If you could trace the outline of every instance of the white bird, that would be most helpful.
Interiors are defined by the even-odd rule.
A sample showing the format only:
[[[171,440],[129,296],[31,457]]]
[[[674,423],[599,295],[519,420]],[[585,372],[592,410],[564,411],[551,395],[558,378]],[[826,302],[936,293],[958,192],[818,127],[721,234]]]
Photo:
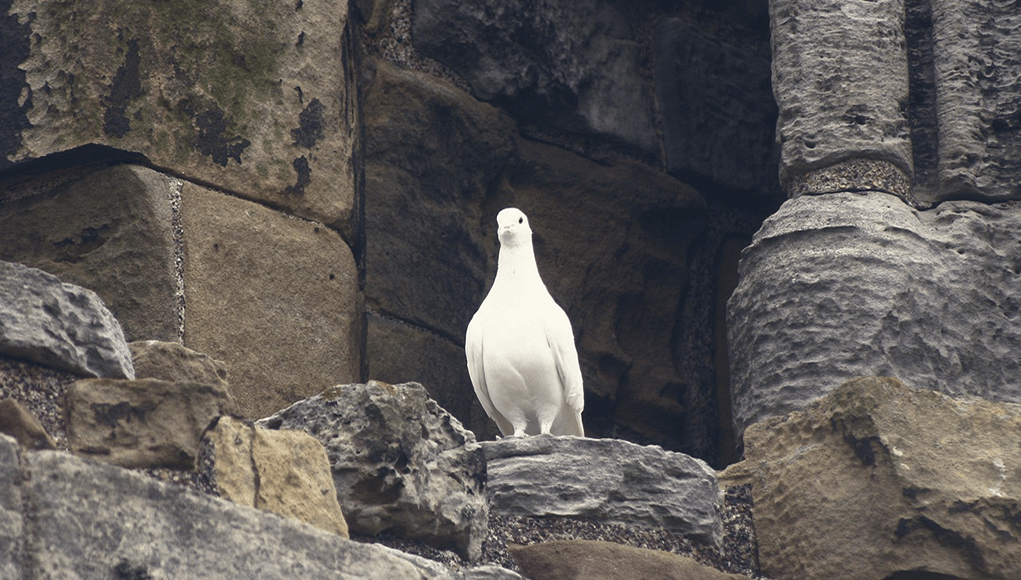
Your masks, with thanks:
[[[584,406],[582,377],[571,324],[566,314],[550,295],[539,274],[534,254],[531,231],[526,215],[516,208],[505,208],[497,216],[500,248],[496,278],[490,291],[468,325],[465,346],[469,374],[476,394],[486,413],[496,422],[503,436],[521,437],[525,435],[543,434],[584,436],[581,414]]]

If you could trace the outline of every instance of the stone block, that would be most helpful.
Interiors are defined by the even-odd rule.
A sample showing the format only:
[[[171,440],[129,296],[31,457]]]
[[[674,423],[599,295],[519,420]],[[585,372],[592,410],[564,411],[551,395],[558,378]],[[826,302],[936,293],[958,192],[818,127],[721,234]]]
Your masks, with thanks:
[[[22,446],[29,449],[56,449],[56,443],[43,427],[37,418],[30,413],[23,405],[13,398],[0,399],[0,433],[13,437]]]
[[[0,259],[17,262],[49,272],[64,281],[88,288],[98,294],[122,326],[127,340],[179,340],[179,312],[171,200],[179,190],[179,182],[148,168],[132,165],[119,165],[89,172],[69,180],[54,179],[53,175],[29,179],[0,190],[0,199],[6,198],[6,203],[0,204]]]
[[[9,262],[0,262],[0,296],[5,297],[0,303],[0,354],[25,359],[82,376],[119,378],[135,378],[130,354],[120,325],[94,292],[78,286],[61,282],[57,277],[40,270]]]
[[[233,502],[308,523],[322,530],[348,538],[348,529],[338,501],[326,453],[319,441],[302,431],[286,430],[269,430],[249,426],[232,417],[222,417],[208,435],[213,447],[214,471],[218,495]]]
[[[774,134],[778,112],[772,93],[770,61],[767,46],[761,55],[755,48],[721,40],[719,30],[707,34],[703,25],[676,18],[664,18],[654,28],[655,88],[663,123],[663,139],[667,171],[673,175],[698,177],[730,189],[761,192],[762,197],[783,199],[776,172],[779,161],[779,148],[775,142]]]
[[[443,63],[465,79],[479,98],[499,105],[525,121],[557,127],[573,132],[612,139],[653,153],[658,150],[658,141],[652,119],[652,98],[640,73],[640,48],[626,14],[615,4],[606,0],[528,2],[524,0],[465,3],[448,0],[418,0],[412,20],[413,40],[418,51]]]
[[[780,111],[775,135],[781,147],[780,181],[790,196],[851,190],[878,190],[906,197],[911,192],[912,154],[908,116],[908,64],[904,32],[905,12],[903,0],[771,0],[773,92]]]
[[[165,467],[189,470],[194,468],[202,434],[218,416],[237,413],[236,403],[222,386],[148,379],[131,380],[86,379],[74,382],[67,392],[65,406],[67,425],[68,447],[75,453],[108,463],[132,468]]]
[[[355,97],[349,60],[348,3],[339,0],[276,3],[257,0],[222,0],[176,4],[106,0],[74,5],[52,0],[17,0],[9,3],[11,37],[6,40],[0,70],[5,82],[1,167],[85,146],[100,145],[144,155],[156,166],[170,168],[177,174],[343,229],[350,229],[354,202],[352,152],[355,139]]]
[[[588,580],[628,580],[639,578],[646,580],[743,580],[745,576],[724,573],[700,564],[692,558],[666,552],[621,545],[610,542],[581,540],[562,540],[522,546],[508,546],[509,550],[519,568],[530,578],[537,580],[566,580],[580,578]]]
[[[1015,5],[977,0],[932,0],[932,45],[937,104],[940,190],[936,201],[965,198],[998,201],[1021,198],[1021,99],[1017,98],[1021,90],[1021,13]]]
[[[350,248],[336,232],[323,225],[291,217],[250,202],[186,183],[182,193],[182,220],[185,247],[184,264],[185,294],[187,306],[184,345],[223,362],[230,378],[230,388],[246,418],[255,419],[272,414],[295,401],[322,391],[326,386],[360,377],[364,308],[358,286],[358,274]]]
[[[437,405],[419,384],[392,385],[372,381],[365,385],[338,385],[256,423],[257,427],[276,429],[301,429],[317,438],[327,450],[340,503],[343,507],[349,528],[354,534],[373,535],[386,531],[442,548],[451,548],[470,561],[478,559],[487,529],[488,509],[485,494],[485,460],[473,434],[462,427],[459,421]]]
[[[244,578],[284,580],[301,577],[346,579],[385,578],[396,580],[454,580],[454,574],[437,563],[382,547],[354,542],[298,522],[197,493],[112,466],[90,462],[59,452],[34,452],[25,459],[24,473],[32,475],[21,488],[31,501],[34,533],[26,538],[25,561],[36,578],[162,578],[214,580]],[[8,529],[0,527],[0,538]]]
[[[508,159],[514,154],[513,123],[495,107],[477,101],[453,85],[418,72],[404,70],[376,60],[372,81],[366,83],[364,115],[365,135],[365,175],[366,297],[371,309],[421,326],[461,342],[475,305],[482,300],[487,271],[485,242],[472,225],[482,221],[482,205],[487,193],[497,186]]]
[[[184,382],[192,382],[227,387],[226,371],[222,362],[187,348],[175,342],[165,342],[149,340],[128,343],[137,378],[151,378],[169,381]]]
[[[969,201],[946,202],[923,212],[888,194],[842,193],[791,199],[766,221],[742,256],[740,281],[728,304],[728,321],[734,418],[738,433],[752,423],[802,407],[856,376],[895,376],[915,386],[955,395],[970,394],[998,401],[1021,402],[1021,388],[1016,379],[1021,369],[1016,353],[1021,351],[1021,284],[1021,245],[1016,242],[1021,226],[1021,204],[1014,202],[992,205]]]
[[[1021,577],[1021,533],[1017,524],[1021,499],[1021,485],[1016,475],[1021,469],[1021,452],[1012,434],[1021,430],[1021,405],[991,402],[973,397],[953,398],[933,391],[909,388],[896,379],[868,377],[852,380],[803,410],[755,424],[745,432],[745,461],[729,468],[723,477],[738,477],[752,484],[753,514],[763,575],[780,580],[886,580],[898,578],[1008,579]]]
[[[0,432],[0,577],[13,580],[21,580],[28,577],[21,564],[21,557],[24,547],[24,535],[25,527],[23,513],[23,501],[18,441]]]
[[[606,523],[667,529],[692,539],[719,548],[722,540],[721,498],[715,471],[702,461],[684,454],[665,451],[657,446],[641,446],[622,440],[539,435],[523,438],[509,438],[481,444],[486,457],[488,477],[487,493],[492,511],[502,515],[539,517],[560,516]]]

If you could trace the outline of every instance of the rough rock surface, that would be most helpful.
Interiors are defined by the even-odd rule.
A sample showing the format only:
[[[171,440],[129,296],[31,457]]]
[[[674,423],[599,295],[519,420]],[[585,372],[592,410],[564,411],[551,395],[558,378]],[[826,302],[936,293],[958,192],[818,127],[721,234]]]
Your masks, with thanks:
[[[492,511],[502,515],[517,516],[564,516],[609,523],[616,523],[669,529],[701,542],[718,547],[722,540],[721,499],[715,472],[702,461],[680,453],[667,452],[657,446],[639,446],[622,440],[569,437],[535,436],[518,439],[508,438],[482,444],[488,471],[487,493]]]
[[[0,259],[14,261],[49,272],[64,281],[85,287],[97,293],[120,323],[127,340],[155,339],[178,340],[177,286],[170,200],[176,189],[172,179],[148,168],[131,165],[120,165],[94,171],[66,180],[50,175],[29,179],[0,190]]]
[[[1015,4],[978,0],[933,0],[932,5],[932,45],[937,96],[940,190],[939,199],[976,198],[991,201],[1021,198],[1021,102],[1017,95],[1021,92],[1021,12]]]
[[[365,173],[366,299],[371,309],[425,327],[449,339],[461,341],[474,308],[482,300],[488,272],[485,241],[472,226],[484,220],[482,206],[486,193],[495,188],[514,149],[512,122],[496,108],[479,102],[451,84],[414,71],[403,70],[381,61],[374,61],[373,77],[366,82],[363,114],[365,129]]]
[[[762,190],[763,194],[773,197],[780,193],[776,177],[779,149],[773,137],[778,112],[772,93],[769,53],[759,55],[746,48],[727,43],[695,23],[679,18],[664,18],[655,26],[655,75],[656,93],[662,117],[667,171],[673,175],[705,177],[725,187],[742,190]]]
[[[729,303],[731,382],[735,423],[739,432],[754,422],[804,406],[855,376],[894,376],[914,386],[956,395],[971,394],[998,401],[1021,402],[1021,388],[1016,379],[1021,371],[1017,353],[1021,351],[1021,244],[1021,204],[1013,202],[992,205],[967,201],[946,202],[933,209],[918,212],[891,195],[842,193],[791,199],[764,223],[740,261],[741,280]]]
[[[37,418],[30,413],[26,408],[15,399],[9,397],[0,399],[0,432],[14,438],[22,446],[33,450],[48,449],[56,449],[56,444],[52,437],[47,433]]]
[[[1017,524],[1021,485],[1016,475],[1021,469],[1021,456],[1014,433],[1021,431],[1021,405],[991,402],[973,397],[956,399],[933,391],[911,389],[895,379],[870,377],[851,380],[826,397],[800,411],[758,423],[746,431],[745,460],[727,470],[743,472],[752,485],[755,524],[763,573],[779,580],[880,580],[894,578],[944,578],[1009,579],[1021,577],[1021,533]]]
[[[661,551],[630,547],[608,542],[576,540],[550,542],[526,546],[512,546],[509,551],[525,575],[533,580],[567,580],[583,578],[587,580],[631,580],[639,578],[645,580],[739,580],[747,577],[720,572],[702,565],[690,558]]]
[[[131,357],[120,325],[94,292],[71,284],[64,283],[51,274],[16,263],[0,262],[0,296],[5,297],[0,303],[0,353],[13,357],[23,358],[84,376],[134,379]]]
[[[227,387],[227,373],[222,362],[173,342],[149,340],[128,343],[137,378],[152,378],[169,381],[202,383]]]
[[[793,195],[847,190],[876,189],[905,196],[910,190],[912,155],[907,111],[908,91],[908,66],[904,33],[904,0],[777,0],[771,2],[773,90],[780,110],[776,133],[781,149],[780,181],[786,190]],[[863,160],[871,164],[868,172],[841,166],[840,162]]]
[[[348,537],[348,529],[338,501],[326,453],[319,441],[302,431],[286,430],[268,430],[250,426],[232,417],[221,417],[207,435],[213,447],[215,482],[219,496],[238,504],[256,508],[310,524],[325,531]]]
[[[217,416],[237,413],[237,404],[223,386],[152,379],[126,380],[104,379],[83,379],[72,384],[67,393],[65,405],[68,444],[71,451],[98,460],[126,467],[166,467],[184,469],[194,469],[202,434]]]
[[[182,195],[181,219],[184,230],[184,265],[187,312],[184,345],[224,362],[229,374],[232,391],[245,417],[253,420],[271,414],[300,399],[321,392],[326,386],[359,377],[363,310],[357,270],[351,250],[338,233],[322,225],[290,217],[260,205],[185,183]]]
[[[106,0],[76,6],[36,0],[5,2],[15,23],[0,62],[0,73],[10,86],[2,105],[9,117],[0,132],[0,167],[84,146],[100,145],[145,155],[154,165],[173,168],[176,174],[276,206],[287,207],[291,213],[347,229],[354,204],[353,165],[342,161],[351,158],[354,140],[354,92],[345,60],[347,1],[260,3],[224,0],[177,5]]]
[[[416,47],[425,55],[442,62],[464,78],[479,98],[500,105],[523,120],[558,127],[572,132],[608,137],[648,151],[656,151],[657,141],[652,119],[652,99],[640,74],[640,49],[626,16],[615,3],[603,0],[529,2],[525,0],[464,3],[451,0],[416,0],[413,18],[413,39]]]
[[[301,429],[317,438],[327,450],[339,501],[343,507],[350,532],[371,535],[389,530],[405,537],[420,539],[435,546],[452,548],[470,561],[478,559],[485,534],[488,508],[484,492],[485,460],[473,434],[462,427],[459,421],[437,405],[419,383],[392,385],[372,381],[365,385],[338,385],[257,422],[257,426],[273,429]]]
[[[341,579],[388,578],[395,580],[454,580],[460,576],[433,562],[378,546],[360,544],[284,518],[200,494],[112,466],[92,463],[64,453],[49,451],[29,452],[19,461],[16,442],[0,434],[0,522],[0,570],[5,578],[168,578],[212,580],[243,577],[282,580],[300,577]]]

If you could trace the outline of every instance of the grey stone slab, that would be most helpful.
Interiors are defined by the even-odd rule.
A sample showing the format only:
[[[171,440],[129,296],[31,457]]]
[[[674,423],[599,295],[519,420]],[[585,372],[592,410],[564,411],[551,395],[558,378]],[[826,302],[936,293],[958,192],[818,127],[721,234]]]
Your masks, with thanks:
[[[130,353],[120,325],[96,294],[90,290],[63,282],[51,274],[16,263],[0,262],[0,352],[9,356],[26,359],[61,370],[65,370],[84,376],[134,379],[134,374]]]
[[[664,528],[719,548],[722,538],[721,499],[715,472],[702,461],[681,453],[669,452],[657,446],[641,446],[621,440],[540,435],[523,438],[505,438],[498,441],[481,443],[486,457],[488,477],[487,493],[492,510],[503,515],[516,516],[562,516],[608,523]]]
[[[36,579],[99,578],[260,579],[325,578],[351,579],[384,578],[416,580],[452,578],[450,572],[411,556],[398,556],[381,547],[353,542],[303,524],[170,485],[118,468],[89,462],[58,452],[29,453],[25,467],[32,475],[25,492],[31,494],[34,509],[32,534],[28,552]]]

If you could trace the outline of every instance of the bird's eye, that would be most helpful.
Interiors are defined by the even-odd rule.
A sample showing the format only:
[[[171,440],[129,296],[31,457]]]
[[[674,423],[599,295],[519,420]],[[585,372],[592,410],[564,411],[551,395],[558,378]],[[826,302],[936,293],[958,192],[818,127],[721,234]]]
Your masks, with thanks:
[[[519,224],[524,222],[523,217],[519,217]]]

